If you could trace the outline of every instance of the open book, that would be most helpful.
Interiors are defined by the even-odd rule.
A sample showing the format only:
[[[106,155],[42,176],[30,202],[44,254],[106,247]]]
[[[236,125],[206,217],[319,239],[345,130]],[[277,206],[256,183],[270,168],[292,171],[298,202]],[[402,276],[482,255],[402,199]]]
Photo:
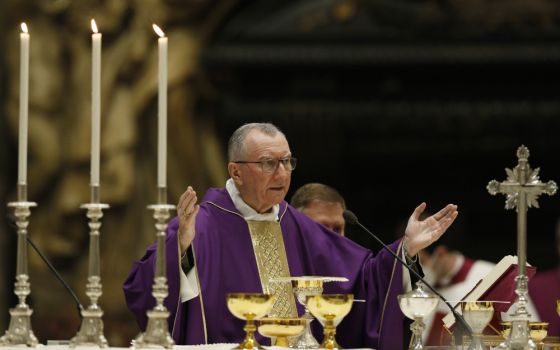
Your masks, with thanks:
[[[517,256],[507,255],[499,263],[464,296],[461,300],[466,301],[475,301],[480,300],[508,302],[506,303],[495,303],[494,308],[495,312],[506,312],[517,297],[515,293],[516,285],[515,279],[518,275],[518,267],[517,269],[518,260]],[[449,329],[454,325],[455,321],[453,314],[450,311],[443,319],[444,326]],[[536,272],[536,268],[527,264],[526,274],[530,279]],[[461,309],[459,302],[454,307],[460,315]]]

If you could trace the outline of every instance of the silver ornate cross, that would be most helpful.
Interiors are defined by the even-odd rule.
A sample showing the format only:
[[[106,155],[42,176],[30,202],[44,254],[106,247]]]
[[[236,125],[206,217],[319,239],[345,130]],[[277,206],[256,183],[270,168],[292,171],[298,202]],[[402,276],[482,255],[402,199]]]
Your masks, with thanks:
[[[487,189],[491,195],[502,194],[507,195],[505,209],[517,209],[517,250],[519,271],[516,280],[517,308],[512,315],[513,326],[509,337],[504,344],[507,349],[533,349],[534,345],[528,337],[528,323],[530,316],[527,310],[528,279],[526,275],[527,247],[527,210],[532,207],[539,208],[538,197],[542,194],[554,195],[557,190],[557,185],[553,180],[546,183],[541,182],[539,178],[540,167],[532,170],[528,162],[529,152],[528,148],[523,145],[517,149],[518,164],[512,169],[506,168],[507,180],[503,182],[493,180],[488,183]]]

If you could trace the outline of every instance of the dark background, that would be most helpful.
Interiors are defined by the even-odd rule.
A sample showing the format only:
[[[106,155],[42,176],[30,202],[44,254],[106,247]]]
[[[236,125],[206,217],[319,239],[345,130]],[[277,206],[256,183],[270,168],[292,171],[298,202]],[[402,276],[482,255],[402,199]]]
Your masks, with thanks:
[[[338,189],[364,224],[387,240],[393,240],[398,221],[405,220],[419,202],[427,201],[429,210],[436,211],[447,203],[459,204],[460,216],[448,234],[456,247],[473,257],[496,261],[506,254],[515,254],[516,224],[515,211],[504,211],[505,196],[489,196],[485,188],[490,179],[506,180],[504,168],[517,165],[516,150],[522,143],[532,151],[529,160],[533,167],[541,167],[543,181],[559,178],[560,169],[557,159],[560,104],[558,100],[560,51],[555,46],[558,41],[557,5],[541,1],[542,13],[529,13],[528,4],[499,2],[462,4],[450,1],[431,2],[427,1],[311,1],[246,2],[223,26],[203,57],[208,74],[221,91],[220,99],[213,105],[219,117],[219,131],[224,142],[235,128],[246,121],[271,121],[284,130],[299,164],[293,175],[291,195],[296,188],[308,182],[323,182]],[[530,209],[528,217],[529,261],[542,268],[555,266],[554,225],[558,216],[559,198],[545,196],[540,201],[542,209]],[[349,237],[375,250],[376,246],[362,234],[350,229]],[[463,18],[460,13],[477,10],[478,18]],[[548,16],[554,16],[554,23],[543,23]],[[508,11],[517,15],[508,18]]]

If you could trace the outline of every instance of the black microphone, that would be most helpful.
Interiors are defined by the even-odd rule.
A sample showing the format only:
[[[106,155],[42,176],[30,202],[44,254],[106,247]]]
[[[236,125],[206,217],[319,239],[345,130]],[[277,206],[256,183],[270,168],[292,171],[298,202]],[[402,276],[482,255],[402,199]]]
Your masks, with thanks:
[[[76,304],[78,311],[79,317],[82,318],[82,312],[84,309],[77,296],[75,293],[62,277],[56,269],[46,257],[34,243],[27,234],[26,236],[27,241],[40,257],[59,281],[64,287],[74,300]],[[12,228],[17,232],[18,228],[16,222],[16,217],[12,214],[8,213],[6,216],[8,221],[8,225]]]
[[[462,344],[463,331],[466,331],[471,338],[473,333],[472,329],[461,314],[459,314],[446,298],[445,298],[428,283],[423,278],[419,273],[412,268],[394,252],[380,239],[363,225],[359,221],[356,215],[351,211],[346,209],[343,213],[343,217],[347,223],[358,226],[366,232],[372,237],[387,251],[411,273],[423,283],[436,295],[444,302],[451,311],[457,321],[459,320],[457,329],[454,335],[456,344]]]

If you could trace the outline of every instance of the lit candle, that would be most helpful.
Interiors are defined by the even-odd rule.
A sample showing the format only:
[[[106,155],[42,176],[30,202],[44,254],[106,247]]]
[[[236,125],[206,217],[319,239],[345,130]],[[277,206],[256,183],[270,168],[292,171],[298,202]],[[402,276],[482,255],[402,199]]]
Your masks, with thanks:
[[[158,187],[166,187],[166,161],[167,129],[167,44],[168,40],[163,31],[157,25],[153,24],[153,29],[160,38],[158,40],[159,58],[158,81]]]
[[[99,186],[100,150],[100,94],[101,50],[101,43],[102,35],[98,33],[98,29],[95,20],[91,19],[91,27],[93,32],[92,37],[92,103],[91,107],[92,111],[91,144],[91,170],[90,186]]]
[[[21,24],[22,33],[20,33],[20,95],[19,118],[18,170],[18,184],[23,185],[27,183],[27,164],[28,112],[28,93],[29,71],[29,45],[30,37],[28,33],[28,29],[26,23]]]

